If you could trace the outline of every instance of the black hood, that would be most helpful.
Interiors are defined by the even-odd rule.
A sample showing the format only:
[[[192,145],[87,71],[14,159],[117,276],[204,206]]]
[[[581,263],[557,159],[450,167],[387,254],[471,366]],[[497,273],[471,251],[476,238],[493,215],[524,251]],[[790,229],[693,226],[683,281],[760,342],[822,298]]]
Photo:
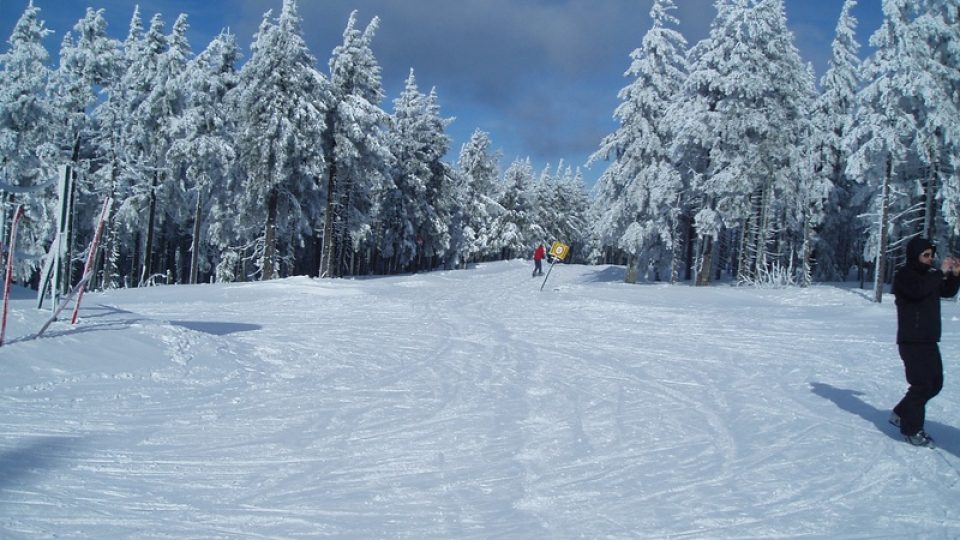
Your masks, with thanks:
[[[935,254],[936,252],[936,246],[928,239],[920,237],[915,237],[909,241],[906,248],[907,262],[917,262],[919,255],[927,249],[932,249]]]

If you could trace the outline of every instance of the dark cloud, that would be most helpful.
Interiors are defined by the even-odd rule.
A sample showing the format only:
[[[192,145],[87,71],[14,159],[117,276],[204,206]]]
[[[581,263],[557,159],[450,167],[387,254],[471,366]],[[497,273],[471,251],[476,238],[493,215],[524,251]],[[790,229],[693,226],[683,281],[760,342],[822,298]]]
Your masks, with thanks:
[[[410,68],[415,68],[420,80],[493,104],[507,103],[531,80],[540,77],[581,80],[604,68],[624,62],[631,47],[639,43],[639,30],[634,45],[625,44],[623,36],[631,26],[639,27],[647,15],[630,6],[637,2],[620,1],[596,2],[584,0],[521,2],[509,0],[408,0],[403,2],[366,0],[353,2],[304,2],[300,8],[309,40],[324,48],[314,52],[323,58],[332,47],[329,36],[339,39],[349,11],[356,7],[363,25],[373,16],[381,17],[381,26],[373,47],[388,79],[404,77]],[[249,4],[264,6],[266,2],[256,1]]]
[[[444,115],[458,117],[449,132],[454,139],[453,155],[476,128],[488,131],[507,159],[529,157],[541,164],[563,161],[579,167],[613,125],[610,120],[619,88],[627,83],[622,74],[629,67],[629,52],[638,47],[649,24],[650,1],[620,0],[564,0],[519,2],[512,0],[409,0],[402,2],[383,0],[328,1],[299,3],[306,40],[323,68],[332,50],[340,41],[350,11],[358,10],[358,23],[364,27],[374,15],[382,20],[373,47],[384,74],[384,86],[389,96],[397,96],[411,67],[422,90],[437,89]],[[258,19],[268,9],[280,9],[281,1],[247,0],[234,11],[238,29],[244,20]],[[248,37],[240,32],[241,44]],[[256,26],[249,22],[251,36]]]

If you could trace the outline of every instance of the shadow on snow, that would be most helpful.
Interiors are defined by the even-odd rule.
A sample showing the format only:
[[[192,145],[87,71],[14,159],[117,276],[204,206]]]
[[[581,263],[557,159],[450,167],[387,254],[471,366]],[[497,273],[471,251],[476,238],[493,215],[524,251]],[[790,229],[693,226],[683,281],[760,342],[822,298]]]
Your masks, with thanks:
[[[837,388],[828,384],[811,381],[810,386],[813,393],[830,401],[843,410],[856,415],[874,424],[880,432],[897,441],[903,441],[898,429],[887,422],[891,409],[878,409],[859,398],[865,393],[854,390]],[[931,434],[935,441],[935,446],[955,456],[960,458],[960,432],[957,428],[927,419],[924,429]]]
[[[0,452],[0,490],[19,482],[27,476],[39,474],[46,470],[54,468],[74,454],[79,438],[63,436],[54,436],[35,439],[10,450]]]
[[[171,324],[192,330],[213,335],[221,336],[230,334],[257,330],[262,328],[262,326],[254,324],[226,322],[188,321],[170,321]]]

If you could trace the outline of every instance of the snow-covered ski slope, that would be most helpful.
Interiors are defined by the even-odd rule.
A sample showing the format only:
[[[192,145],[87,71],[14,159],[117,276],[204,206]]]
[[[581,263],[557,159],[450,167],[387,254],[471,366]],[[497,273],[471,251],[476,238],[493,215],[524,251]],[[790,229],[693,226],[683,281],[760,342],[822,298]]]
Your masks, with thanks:
[[[937,440],[937,450],[910,447],[885,420],[906,387],[894,340],[895,320],[892,297],[873,305],[868,291],[832,286],[776,290],[655,284],[625,285],[620,267],[557,266],[542,293],[527,261],[509,261],[458,271],[355,280],[286,279],[262,283],[163,287],[87,294],[78,326],[57,321],[42,339],[29,340],[46,315],[24,289],[12,305],[7,344],[0,351],[0,538],[786,538],[958,538],[960,529],[960,305],[944,302],[945,391],[929,405],[927,429]]]

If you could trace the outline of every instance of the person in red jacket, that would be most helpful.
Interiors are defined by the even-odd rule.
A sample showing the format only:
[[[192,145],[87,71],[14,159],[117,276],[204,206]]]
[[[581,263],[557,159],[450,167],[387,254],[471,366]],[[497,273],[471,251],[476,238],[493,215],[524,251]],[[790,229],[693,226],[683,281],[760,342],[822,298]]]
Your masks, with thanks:
[[[905,396],[894,408],[889,422],[900,428],[900,432],[909,443],[919,446],[929,446],[934,440],[924,431],[925,404],[940,392],[944,381],[942,360],[938,345],[941,337],[941,298],[951,298],[960,291],[960,261],[952,257],[944,257],[939,269],[934,266],[935,246],[928,239],[918,237],[910,240],[907,246],[907,262],[895,273],[892,291],[895,296],[898,320],[897,331],[897,342],[909,387]]]
[[[542,268],[542,261],[545,257],[546,253],[544,245],[541,242],[537,247],[534,252],[533,257],[535,263],[535,267],[532,275],[535,277],[538,275],[543,275]]]

